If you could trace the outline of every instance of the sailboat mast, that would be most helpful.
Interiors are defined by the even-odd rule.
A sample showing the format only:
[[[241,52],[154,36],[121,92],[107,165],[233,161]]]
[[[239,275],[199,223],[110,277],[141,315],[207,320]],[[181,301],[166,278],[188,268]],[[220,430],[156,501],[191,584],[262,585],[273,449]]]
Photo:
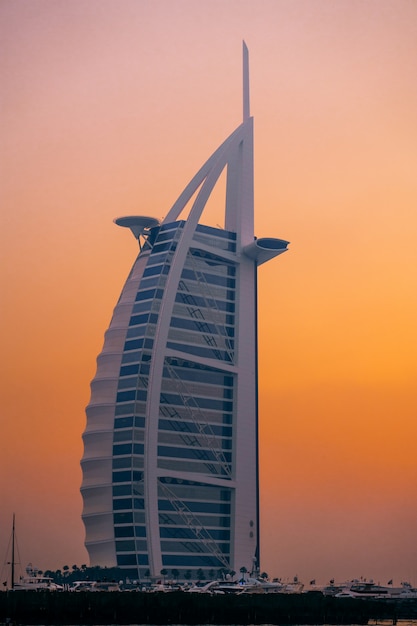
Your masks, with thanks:
[[[13,513],[12,535],[12,544],[11,565],[11,589],[15,588],[14,587],[15,565],[15,514]]]

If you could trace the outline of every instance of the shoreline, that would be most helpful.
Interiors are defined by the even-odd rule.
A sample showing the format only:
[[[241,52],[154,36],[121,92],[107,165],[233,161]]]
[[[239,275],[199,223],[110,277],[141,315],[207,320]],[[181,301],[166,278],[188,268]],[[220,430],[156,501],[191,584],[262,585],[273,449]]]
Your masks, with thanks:
[[[390,620],[394,625],[398,620],[417,619],[417,600],[379,600],[329,597],[317,592],[298,594],[255,594],[227,595],[191,594],[178,591],[166,593],[120,592],[97,592],[4,591],[0,593],[0,623],[11,624],[68,626],[78,624],[88,625],[131,624],[157,625],[178,624],[191,625],[204,624],[215,625],[284,624],[293,625],[352,624],[365,625],[374,620]]]

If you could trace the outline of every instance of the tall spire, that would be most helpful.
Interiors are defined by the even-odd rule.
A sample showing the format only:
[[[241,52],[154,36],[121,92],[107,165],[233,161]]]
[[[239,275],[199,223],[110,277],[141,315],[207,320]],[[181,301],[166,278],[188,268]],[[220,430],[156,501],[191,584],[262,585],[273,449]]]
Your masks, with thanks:
[[[246,45],[245,41],[243,41],[243,121],[246,121],[250,116],[249,86],[249,56],[248,49]]]

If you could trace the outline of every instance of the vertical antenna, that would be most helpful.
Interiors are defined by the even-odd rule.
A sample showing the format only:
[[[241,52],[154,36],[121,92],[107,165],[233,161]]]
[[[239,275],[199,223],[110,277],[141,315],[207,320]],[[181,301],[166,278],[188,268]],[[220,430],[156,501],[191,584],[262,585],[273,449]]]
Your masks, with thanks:
[[[249,56],[248,49],[246,45],[245,41],[243,41],[243,121],[249,120],[250,114],[249,89]]]

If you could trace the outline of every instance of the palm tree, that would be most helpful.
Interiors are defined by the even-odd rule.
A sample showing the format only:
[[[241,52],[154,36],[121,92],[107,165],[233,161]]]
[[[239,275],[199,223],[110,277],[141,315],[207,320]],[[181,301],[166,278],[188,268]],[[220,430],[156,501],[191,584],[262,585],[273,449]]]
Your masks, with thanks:
[[[160,573],[164,580],[164,585],[165,583],[165,577],[167,574],[168,573],[166,569],[164,568],[162,569],[161,569]]]
[[[179,570],[174,568],[174,569],[171,570],[172,575],[175,581],[176,580],[177,580],[179,576]]]
[[[224,568],[220,568],[217,572],[217,579],[220,580],[224,579],[225,577],[225,573],[226,573]]]

